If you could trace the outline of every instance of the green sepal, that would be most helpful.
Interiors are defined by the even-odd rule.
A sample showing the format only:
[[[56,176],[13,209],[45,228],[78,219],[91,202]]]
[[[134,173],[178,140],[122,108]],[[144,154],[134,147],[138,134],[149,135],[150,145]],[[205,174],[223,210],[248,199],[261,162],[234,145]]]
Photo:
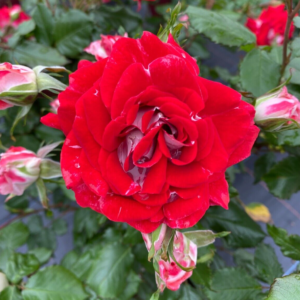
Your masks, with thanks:
[[[43,207],[46,208],[48,208],[48,204],[49,200],[47,196],[46,188],[44,182],[42,178],[38,178],[36,182],[36,185],[40,201],[41,202]]]

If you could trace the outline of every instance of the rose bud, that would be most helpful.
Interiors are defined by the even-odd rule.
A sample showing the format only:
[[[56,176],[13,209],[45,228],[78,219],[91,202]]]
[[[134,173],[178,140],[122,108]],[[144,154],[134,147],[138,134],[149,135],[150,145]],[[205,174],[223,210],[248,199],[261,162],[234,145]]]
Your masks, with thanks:
[[[14,196],[18,196],[23,194],[26,188],[35,182],[39,181],[37,187],[40,195],[46,191],[41,191],[44,187],[41,179],[47,179],[59,177],[61,176],[60,163],[54,161],[46,158],[47,154],[60,144],[60,142],[57,143],[51,144],[40,148],[37,154],[22,147],[10,147],[6,152],[1,154],[0,165],[0,194],[5,195],[10,194],[7,199],[8,200]]]
[[[294,96],[288,93],[287,89],[285,86],[276,92],[271,94],[265,95],[257,99],[255,107],[256,109],[255,120],[256,124],[262,127],[268,131],[278,131],[299,128],[300,120],[300,103],[298,99]]]
[[[57,114],[57,111],[60,105],[60,103],[58,99],[56,99],[50,102],[51,110],[53,113]]]
[[[186,271],[181,268],[178,264],[185,268],[190,268],[195,266],[197,261],[197,245],[195,244],[180,232],[176,230],[173,242],[173,254],[176,262],[170,257],[164,260],[158,255],[154,258],[158,264],[158,268],[156,271],[156,279],[157,285],[161,292],[163,291],[166,286],[169,289],[174,291],[179,289],[181,284],[186,280],[192,275],[192,271]],[[156,240],[154,247],[157,252],[160,249],[165,237],[166,229],[161,225],[161,231],[159,235],[157,235]],[[147,234],[143,234],[146,246],[150,253],[152,246],[151,235]]]
[[[9,26],[16,27],[23,22],[28,20],[31,18],[23,12],[21,6],[19,5],[13,5],[13,6],[9,8],[10,7],[5,6],[0,9],[0,30],[2,30],[6,27]]]
[[[5,62],[5,63],[0,64],[0,97],[2,103],[1,108],[2,109],[9,107],[13,105],[22,106],[27,105],[33,103],[38,93],[38,89],[36,81],[36,76],[35,72],[31,69],[27,67],[19,65],[13,65],[9,63]]]
[[[98,61],[107,57],[110,56],[113,46],[118,39],[122,38],[122,36],[117,35],[113,36],[109,35],[100,35],[102,39],[92,42],[87,48],[83,49],[88,53],[94,55],[97,61]],[[128,37],[127,33],[125,33],[123,37]]]
[[[0,109],[4,109],[14,105],[19,106],[26,106],[32,104],[35,100],[39,92],[46,90],[63,90],[67,87],[58,80],[43,72],[45,70],[56,72],[66,71],[65,67],[60,67],[56,66],[50,67],[38,66],[33,69],[19,65],[14,65],[7,62],[0,64]]]
[[[277,6],[269,6],[265,9],[263,9],[260,15],[257,19],[248,18],[245,25],[256,35],[257,39],[257,45],[261,45],[261,46],[274,44],[279,45],[283,45],[285,29],[288,17],[288,13],[285,9],[285,3]],[[289,38],[291,38],[293,34],[295,26],[292,23],[289,33]]]
[[[35,153],[26,149],[22,147],[11,147],[6,152],[1,154],[0,165],[0,194],[5,195],[9,194],[16,195],[22,195],[27,187],[28,187],[37,180],[40,174],[40,166],[42,159],[38,157]]]

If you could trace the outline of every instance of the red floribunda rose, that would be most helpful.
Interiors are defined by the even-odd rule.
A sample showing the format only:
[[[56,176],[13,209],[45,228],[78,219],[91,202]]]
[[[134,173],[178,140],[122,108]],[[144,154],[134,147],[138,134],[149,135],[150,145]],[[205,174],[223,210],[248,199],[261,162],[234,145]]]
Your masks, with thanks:
[[[62,150],[61,159],[62,172],[68,188],[73,190],[79,205],[91,208],[105,215],[111,220],[125,222],[145,233],[153,232],[162,222],[173,228],[185,228],[193,226],[204,214],[210,205],[219,205],[227,209],[229,200],[228,187],[225,177],[225,169],[248,157],[259,130],[253,123],[254,108],[241,100],[241,95],[232,89],[221,84],[199,77],[199,70],[195,60],[179,47],[170,35],[167,43],[160,41],[158,37],[145,31],[140,39],[121,38],[114,45],[110,57],[96,62],[80,61],[78,70],[70,75],[70,86],[59,95],[60,106],[57,114],[49,114],[41,119],[43,123],[62,130],[67,137]]]
[[[274,7],[270,6],[266,9],[262,10],[261,15],[256,19],[248,18],[246,22],[246,26],[256,35],[257,39],[257,45],[270,45],[274,43],[278,45],[282,45],[284,41],[284,35],[286,24],[288,18],[288,14],[285,8],[285,4]],[[289,38],[291,38],[293,34],[294,30],[294,26],[292,23],[289,34]]]

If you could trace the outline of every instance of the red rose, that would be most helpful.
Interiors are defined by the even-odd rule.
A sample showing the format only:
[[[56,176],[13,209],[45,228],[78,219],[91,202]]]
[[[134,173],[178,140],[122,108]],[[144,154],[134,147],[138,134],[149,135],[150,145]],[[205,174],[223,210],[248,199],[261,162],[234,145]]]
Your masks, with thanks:
[[[257,45],[270,45],[274,43],[278,45],[282,45],[284,41],[284,35],[286,24],[288,18],[288,14],[285,8],[285,4],[274,7],[270,6],[266,9],[263,9],[261,15],[256,19],[248,18],[246,22],[246,26],[256,35],[257,39]],[[289,38],[291,38],[293,34],[294,30],[294,25],[292,24],[289,34]]]
[[[60,106],[57,115],[51,114],[41,118],[44,124],[61,129],[67,137],[62,150],[61,161],[62,171],[67,187],[72,189],[75,193],[77,201],[81,206],[89,207],[105,215],[111,220],[125,222],[145,233],[153,232],[162,222],[173,228],[188,228],[198,222],[210,205],[220,205],[226,209],[229,201],[228,186],[224,175],[226,168],[248,157],[259,130],[253,124],[254,108],[241,100],[241,95],[232,89],[221,84],[199,77],[199,70],[195,60],[180,48],[170,35],[169,42],[163,43],[157,36],[145,31],[140,39],[122,38],[116,42],[109,58],[93,63],[86,61],[80,61],[78,70],[70,76],[70,86],[59,95]]]

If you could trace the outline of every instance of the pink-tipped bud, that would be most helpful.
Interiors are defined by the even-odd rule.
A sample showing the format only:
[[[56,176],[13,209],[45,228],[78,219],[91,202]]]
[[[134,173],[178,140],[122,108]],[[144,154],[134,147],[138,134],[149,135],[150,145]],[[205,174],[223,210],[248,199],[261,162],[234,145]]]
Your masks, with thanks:
[[[293,129],[300,127],[300,103],[298,99],[294,96],[288,93],[287,89],[285,86],[276,92],[271,94],[265,95],[257,99],[255,107],[256,108],[255,123],[263,128],[268,131],[279,131]]]

